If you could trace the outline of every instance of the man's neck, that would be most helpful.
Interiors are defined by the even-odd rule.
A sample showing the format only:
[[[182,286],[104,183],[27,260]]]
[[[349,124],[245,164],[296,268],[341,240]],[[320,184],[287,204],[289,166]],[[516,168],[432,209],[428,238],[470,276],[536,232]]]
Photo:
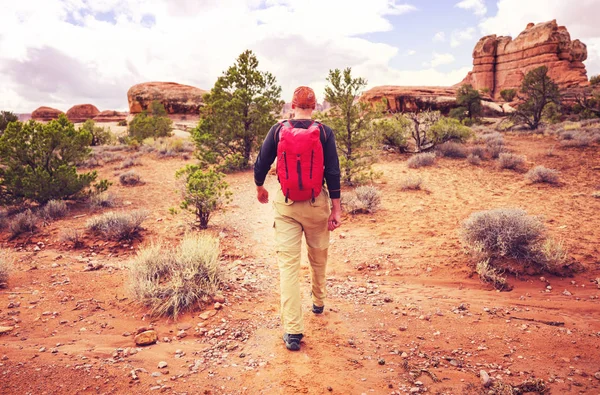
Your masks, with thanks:
[[[301,120],[310,120],[312,116],[312,110],[306,111],[298,111],[298,109],[297,109],[294,115],[294,119]]]

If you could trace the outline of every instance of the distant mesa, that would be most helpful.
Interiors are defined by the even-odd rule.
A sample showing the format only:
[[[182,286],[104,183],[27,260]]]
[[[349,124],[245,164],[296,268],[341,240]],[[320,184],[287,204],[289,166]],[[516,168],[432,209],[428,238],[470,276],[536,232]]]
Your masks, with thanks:
[[[92,119],[97,116],[100,112],[97,107],[91,104],[79,104],[75,105],[68,110],[66,114],[69,120],[74,123],[84,122],[89,119]]]
[[[109,122],[119,122],[123,121],[127,119],[128,113],[124,112],[120,112],[112,110],[107,110],[101,112],[93,118],[94,121],[102,123]]]
[[[456,106],[456,95],[457,89],[450,87],[414,87],[392,86],[378,86],[366,92],[361,96],[361,100],[366,100],[373,103],[381,102],[382,99],[386,99],[389,111],[394,112],[419,112],[427,110],[435,111],[438,110],[443,113],[447,113]]]
[[[163,104],[168,114],[183,114],[198,115],[200,107],[203,105],[203,96],[207,91],[188,85],[184,85],[172,82],[148,82],[135,85],[129,89],[127,94],[129,106],[129,113],[136,114],[146,110],[150,110],[151,103],[156,100]]]
[[[42,106],[33,111],[31,118],[37,121],[49,121],[53,120],[58,119],[59,115],[64,113],[60,110],[48,107]]]

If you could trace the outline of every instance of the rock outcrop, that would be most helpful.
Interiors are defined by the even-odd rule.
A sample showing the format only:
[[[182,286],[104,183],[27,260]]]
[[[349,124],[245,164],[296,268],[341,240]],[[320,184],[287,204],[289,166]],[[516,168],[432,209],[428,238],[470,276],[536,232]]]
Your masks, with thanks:
[[[385,98],[387,102],[387,110],[393,112],[419,112],[425,110],[438,110],[447,115],[452,108],[456,107],[456,89],[449,87],[416,87],[394,86],[381,86],[370,89],[361,96],[360,100],[367,101],[373,103],[379,103]]]
[[[170,82],[149,82],[135,85],[131,87],[127,93],[130,113],[136,114],[149,109],[152,102],[156,100],[163,104],[168,114],[186,114],[197,115],[203,102],[203,96],[207,91],[194,87]]]
[[[48,107],[42,106],[33,111],[31,115],[31,118],[37,121],[48,121],[53,120],[58,118],[60,114],[63,114],[63,112],[57,109],[52,108]]]
[[[97,116],[100,112],[97,107],[91,104],[79,104],[75,105],[68,110],[66,114],[69,120],[74,123],[84,122],[89,119],[92,119]]]
[[[127,119],[128,113],[124,112],[120,112],[112,110],[107,110],[101,112],[92,119],[96,122],[119,122],[123,121]]]
[[[493,100],[501,100],[500,92],[505,89],[519,89],[525,74],[535,68],[546,65],[549,70],[548,75],[563,89],[586,86],[588,82],[586,69],[583,63],[587,58],[587,46],[579,40],[572,40],[565,26],[559,26],[555,20],[536,25],[530,23],[525,30],[514,39],[510,37],[492,35],[481,38],[474,48],[473,55],[473,62],[474,68],[458,86],[467,83],[472,85],[476,89],[488,89]]]

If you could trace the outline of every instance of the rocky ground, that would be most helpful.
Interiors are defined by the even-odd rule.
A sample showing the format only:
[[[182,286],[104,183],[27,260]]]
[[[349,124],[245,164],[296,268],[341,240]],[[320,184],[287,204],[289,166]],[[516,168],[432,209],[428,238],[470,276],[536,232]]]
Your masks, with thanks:
[[[597,146],[580,149],[556,149],[553,157],[545,154],[557,142],[549,137],[510,136],[510,149],[527,156],[529,168],[539,164],[560,170],[563,183],[557,187],[527,184],[522,174],[496,168],[492,161],[474,167],[463,160],[441,159],[434,168],[407,169],[404,157],[385,155],[376,168],[384,174],[377,184],[383,193],[383,208],[373,215],[345,215],[342,228],[333,233],[328,278],[329,297],[324,315],[316,316],[309,311],[309,269],[303,261],[302,277],[307,329],[300,353],[287,352],[282,342],[278,313],[278,276],[273,247],[271,206],[256,203],[251,172],[228,176],[234,201],[212,220],[209,232],[220,239],[228,281],[221,295],[200,308],[172,320],[152,317],[127,292],[128,263],[141,245],[158,240],[174,245],[189,228],[189,216],[169,212],[180,203],[174,172],[188,162],[180,158],[160,159],[145,153],[137,170],[146,184],[134,187],[120,187],[114,166],[100,169],[100,174],[114,182],[111,190],[120,199],[119,211],[143,208],[151,211],[141,238],[125,243],[106,242],[86,235],[81,249],[59,241],[62,229],[84,229],[86,220],[95,215],[84,203],[72,207],[68,217],[48,224],[35,234],[8,241],[8,234],[0,235],[0,241],[16,260],[8,288],[0,292],[0,394],[142,394],[147,393],[204,394],[306,393],[373,394],[505,394],[509,385],[518,386],[516,394],[547,389],[556,394],[600,394],[600,289],[596,279],[600,277],[600,200],[590,196],[600,185],[600,157]],[[468,258],[458,238],[459,224],[474,211],[501,207],[521,207],[531,214],[542,215],[551,235],[564,241],[571,255],[588,269],[570,279],[544,275],[512,277],[513,292],[498,292],[481,283],[467,268]],[[422,176],[426,191],[401,192],[397,185],[411,172]],[[271,176],[266,185],[273,194],[278,185]]]

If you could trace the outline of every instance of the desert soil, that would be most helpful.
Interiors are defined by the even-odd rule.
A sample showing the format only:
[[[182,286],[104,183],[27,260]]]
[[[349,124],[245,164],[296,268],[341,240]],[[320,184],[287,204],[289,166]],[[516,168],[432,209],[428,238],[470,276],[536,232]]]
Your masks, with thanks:
[[[151,213],[140,238],[127,243],[106,242],[86,234],[83,248],[75,249],[59,240],[62,229],[84,230],[86,220],[97,214],[82,203],[72,205],[68,217],[43,226],[38,233],[10,240],[6,231],[0,239],[15,261],[8,288],[0,291],[0,325],[15,328],[0,337],[0,394],[143,394],[147,393],[200,394],[389,394],[393,393],[474,394],[483,392],[479,371],[485,370],[494,381],[517,385],[530,378],[542,378],[554,394],[600,394],[600,379],[593,376],[600,371],[600,290],[594,280],[600,276],[600,200],[590,195],[600,187],[600,157],[597,146],[580,149],[554,149],[555,156],[545,155],[556,143],[555,139],[513,135],[507,138],[512,150],[527,156],[528,168],[540,164],[561,171],[560,187],[526,183],[522,174],[497,168],[492,160],[475,167],[462,160],[440,159],[434,167],[413,170],[406,167],[406,156],[385,155],[377,166],[383,177],[375,183],[383,193],[382,209],[371,215],[344,215],[342,227],[332,234],[328,275],[329,298],[322,317],[310,313],[308,269],[305,259],[302,272],[306,332],[300,353],[285,350],[278,315],[278,274],[274,251],[271,206],[256,202],[251,171],[228,176],[234,201],[213,218],[208,232],[221,240],[223,266],[228,277],[222,310],[215,310],[211,302],[173,320],[153,317],[127,293],[128,263],[140,247],[155,240],[174,246],[189,229],[189,214],[171,214],[169,208],[178,207],[180,199],[173,173],[190,161],[179,158],[159,159],[148,153],[137,170],[146,184],[134,187],[121,187],[115,167],[107,164],[98,173],[114,183],[110,191],[118,196],[121,210],[146,209]],[[542,217],[552,237],[562,240],[572,256],[588,269],[572,278],[534,275],[508,278],[514,287],[513,292],[497,292],[472,275],[459,235],[460,223],[474,211],[515,206]],[[136,347],[133,338],[140,327],[156,329],[160,342],[146,347]],[[400,180],[413,172],[422,176],[427,190],[404,192],[399,189]],[[272,175],[266,185],[273,194],[278,184]],[[540,321],[561,321],[565,326],[550,326]],[[205,320],[199,316],[208,310],[217,313]],[[91,264],[100,270],[84,271]],[[168,367],[157,368],[163,360]]]

